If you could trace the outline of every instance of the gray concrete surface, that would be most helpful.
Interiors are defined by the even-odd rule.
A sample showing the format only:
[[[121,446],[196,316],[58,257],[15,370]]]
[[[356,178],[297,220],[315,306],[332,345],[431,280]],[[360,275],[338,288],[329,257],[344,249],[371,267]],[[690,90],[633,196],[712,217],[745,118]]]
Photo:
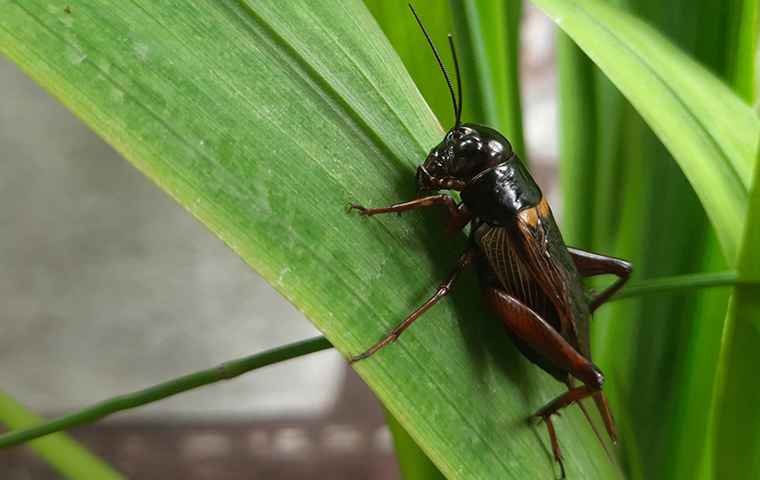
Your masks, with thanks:
[[[0,322],[0,388],[39,412],[59,413],[260,350],[317,334],[309,322],[256,275],[228,248],[83,125],[74,116],[21,73],[13,64],[0,57]],[[165,414],[203,417],[256,416],[315,413],[331,406],[343,374],[341,359],[332,351],[266,369],[237,380],[195,391],[130,413],[134,416]]]

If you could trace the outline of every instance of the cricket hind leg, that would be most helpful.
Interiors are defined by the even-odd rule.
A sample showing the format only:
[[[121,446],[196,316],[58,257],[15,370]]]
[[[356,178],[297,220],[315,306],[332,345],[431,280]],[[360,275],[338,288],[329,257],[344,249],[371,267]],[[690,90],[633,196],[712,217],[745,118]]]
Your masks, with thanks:
[[[349,361],[351,364],[369,357],[387,345],[397,340],[404,331],[425,312],[439,301],[450,293],[459,274],[472,263],[477,255],[477,250],[471,248],[464,252],[459,258],[456,266],[445,281],[441,284],[433,295],[425,302],[394,328],[393,328],[389,334],[362,353],[351,357]]]
[[[632,266],[629,262],[616,258],[598,254],[574,248],[568,248],[577,269],[581,276],[586,277],[607,274],[611,274],[619,277],[616,281],[592,299],[589,303],[589,308],[592,313],[600,306],[609,300],[628,280],[632,271]]]
[[[566,372],[581,381],[583,385],[576,387],[570,387],[568,391],[550,402],[533,415],[543,420],[547,427],[555,459],[559,464],[564,479],[565,472],[561,451],[555,429],[551,417],[564,407],[600,392],[604,380],[603,376],[596,366],[582,355],[549,324],[534,311],[506,292],[497,288],[489,288],[485,290],[485,300],[499,316],[510,333],[533,351],[542,356],[542,363],[550,365],[558,372]],[[607,425],[608,431],[614,431],[611,425]]]

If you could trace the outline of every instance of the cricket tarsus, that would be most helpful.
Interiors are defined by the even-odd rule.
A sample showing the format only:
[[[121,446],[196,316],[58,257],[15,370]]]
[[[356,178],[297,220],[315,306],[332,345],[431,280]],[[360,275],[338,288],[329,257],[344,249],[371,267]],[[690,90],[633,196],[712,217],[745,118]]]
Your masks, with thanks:
[[[547,427],[549,433],[551,446],[555,461],[559,464],[561,473],[561,479],[566,479],[566,473],[562,456],[557,437],[555,429],[550,417],[547,417],[543,419]]]
[[[596,437],[600,443],[603,447],[607,455],[611,462],[615,461],[611,453],[595,425],[592,420],[590,415],[585,407],[583,402],[577,402],[577,404],[587,421],[591,427]],[[559,411],[555,414],[559,417]],[[615,443],[615,439],[613,439],[613,443]],[[568,387],[572,389],[572,386]]]

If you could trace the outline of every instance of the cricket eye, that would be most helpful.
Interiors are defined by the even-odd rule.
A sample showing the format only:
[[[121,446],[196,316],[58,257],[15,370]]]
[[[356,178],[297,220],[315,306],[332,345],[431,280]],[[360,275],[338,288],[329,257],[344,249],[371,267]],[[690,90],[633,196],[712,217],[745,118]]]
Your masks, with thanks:
[[[469,152],[474,152],[480,149],[480,142],[477,140],[472,138],[468,138],[457,142],[456,147],[457,153],[462,154],[471,153]]]

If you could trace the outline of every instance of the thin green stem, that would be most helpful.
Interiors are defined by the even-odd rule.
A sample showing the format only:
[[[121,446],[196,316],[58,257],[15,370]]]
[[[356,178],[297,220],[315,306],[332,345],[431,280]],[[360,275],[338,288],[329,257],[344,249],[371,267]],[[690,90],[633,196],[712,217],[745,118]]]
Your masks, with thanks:
[[[621,300],[627,298],[649,295],[670,293],[697,289],[734,286],[741,283],[738,279],[736,271],[725,271],[723,272],[699,273],[652,279],[638,282],[630,285],[613,297],[610,301]]]
[[[138,391],[109,399],[75,413],[63,416],[46,423],[24,430],[10,432],[0,436],[0,448],[12,446],[55,432],[98,420],[117,412],[138,407],[156,401],[190,390],[213,383],[234,378],[255,369],[333,347],[324,336],[310,339],[289,344],[239,359],[227,362],[213,368],[197,372]]]
[[[333,347],[325,337],[316,337],[308,340],[293,343],[225,363],[213,368],[194,373],[138,391],[110,399],[76,412],[28,429],[10,432],[0,436],[0,448],[10,447],[45,435],[95,421],[117,412],[134,408],[203,386],[233,378],[262,367]],[[739,284],[736,272],[727,272],[701,273],[647,280],[632,284],[612,298],[611,301],[638,296],[669,293],[696,289],[733,286]]]

